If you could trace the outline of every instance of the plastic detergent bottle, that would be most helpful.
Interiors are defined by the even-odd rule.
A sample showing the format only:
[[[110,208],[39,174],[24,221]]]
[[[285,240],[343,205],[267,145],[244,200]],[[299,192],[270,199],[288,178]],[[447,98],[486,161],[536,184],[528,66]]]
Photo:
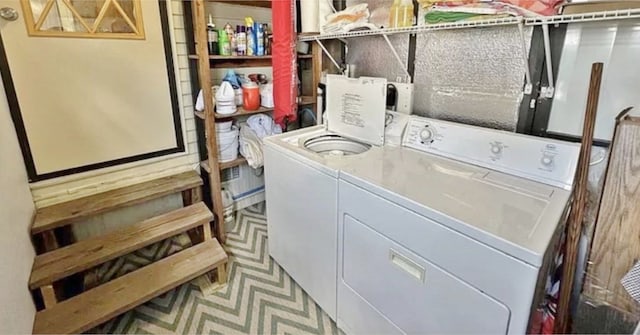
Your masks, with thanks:
[[[257,110],[260,106],[260,98],[259,87],[253,80],[248,82],[244,83],[242,88],[243,90],[243,105],[245,110],[250,111]]]
[[[389,18],[389,23],[388,28],[393,28],[398,27],[399,19],[399,14],[400,0],[394,0],[394,1],[390,9]]]
[[[413,18],[414,8],[412,0],[402,0],[399,9],[398,7],[398,12],[397,16],[399,20],[396,27],[409,27],[413,25]]]
[[[230,56],[231,54],[231,46],[226,32],[223,28],[222,30],[219,30],[219,47],[220,55],[226,56]]]

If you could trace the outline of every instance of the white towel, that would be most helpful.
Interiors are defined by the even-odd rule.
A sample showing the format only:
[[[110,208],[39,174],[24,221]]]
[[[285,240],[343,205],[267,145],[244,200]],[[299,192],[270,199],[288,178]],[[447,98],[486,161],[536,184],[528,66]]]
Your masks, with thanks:
[[[240,151],[241,155],[247,159],[248,165],[255,169],[262,167],[264,163],[264,160],[262,148],[262,141],[251,128],[247,124],[243,124],[240,129],[240,134],[239,138],[240,146]]]
[[[247,119],[247,125],[255,132],[257,136],[261,139],[267,136],[278,134],[282,133],[280,126],[274,123],[273,119],[267,115],[263,114],[257,114],[252,116]]]
[[[262,139],[267,136],[283,133],[280,126],[274,123],[273,119],[267,115],[263,114],[257,114],[248,118],[246,123],[241,125],[239,138],[240,144],[240,153],[246,158],[249,165],[253,168],[261,168],[264,164],[264,159],[262,147],[263,144]]]

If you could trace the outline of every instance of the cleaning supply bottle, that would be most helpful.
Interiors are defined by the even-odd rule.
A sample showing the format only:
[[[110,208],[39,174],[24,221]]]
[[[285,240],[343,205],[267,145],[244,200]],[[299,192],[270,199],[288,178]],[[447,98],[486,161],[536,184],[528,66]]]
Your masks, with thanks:
[[[263,56],[264,54],[264,33],[263,26],[259,23],[255,23],[254,30],[255,30],[256,38],[256,55],[259,56]]]
[[[210,55],[219,55],[218,37],[218,33],[215,28],[215,23],[214,25],[212,17],[213,16],[209,15],[208,20],[207,29],[208,51]]]
[[[237,45],[237,41],[236,30],[233,30],[233,31],[229,36],[230,45],[231,53],[233,56],[237,56],[238,54]]]
[[[255,32],[253,28],[253,23],[254,25],[253,19],[250,17],[246,17],[245,20],[246,25],[247,29],[246,33],[247,43],[247,55],[252,56],[256,55],[256,39]]]
[[[399,14],[400,0],[394,0],[394,1],[390,9],[389,19],[389,23],[388,28],[394,28],[398,27],[399,19]]]
[[[219,36],[219,47],[220,55],[226,56],[230,56],[231,54],[231,49],[230,42],[228,38],[228,36],[225,30],[223,29],[224,30],[219,30],[218,34]]]
[[[413,0],[402,0],[399,8],[398,9],[398,14],[399,20],[398,27],[408,27],[413,26],[414,11]]]
[[[260,106],[260,96],[259,87],[254,81],[249,81],[245,83],[244,82],[242,87],[243,91],[243,105],[244,109],[248,111],[252,111],[257,110]]]
[[[263,48],[264,52],[263,53],[264,55],[268,55],[270,54],[268,51],[269,44],[268,37],[269,37],[268,24],[264,23],[266,24],[262,24],[263,38]]]
[[[238,27],[237,36],[237,44],[238,56],[242,56],[246,55],[247,44],[247,40],[246,35],[245,26],[240,26]]]

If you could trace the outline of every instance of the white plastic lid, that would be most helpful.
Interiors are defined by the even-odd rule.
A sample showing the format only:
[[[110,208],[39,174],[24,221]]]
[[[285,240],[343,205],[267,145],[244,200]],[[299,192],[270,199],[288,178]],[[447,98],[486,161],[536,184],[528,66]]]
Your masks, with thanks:
[[[384,145],[384,140],[386,90],[387,82],[386,78],[362,77],[356,79],[338,75],[327,75],[326,83],[327,87],[327,105],[326,112],[329,130],[343,136],[374,145]]]

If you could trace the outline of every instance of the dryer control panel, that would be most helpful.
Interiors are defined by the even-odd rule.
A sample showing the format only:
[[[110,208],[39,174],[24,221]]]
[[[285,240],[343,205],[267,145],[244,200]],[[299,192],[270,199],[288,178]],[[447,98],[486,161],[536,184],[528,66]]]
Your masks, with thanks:
[[[402,142],[402,146],[476,165],[551,185],[568,190],[572,188],[580,148],[579,144],[520,134],[498,130],[420,117],[411,117],[407,124]]]

